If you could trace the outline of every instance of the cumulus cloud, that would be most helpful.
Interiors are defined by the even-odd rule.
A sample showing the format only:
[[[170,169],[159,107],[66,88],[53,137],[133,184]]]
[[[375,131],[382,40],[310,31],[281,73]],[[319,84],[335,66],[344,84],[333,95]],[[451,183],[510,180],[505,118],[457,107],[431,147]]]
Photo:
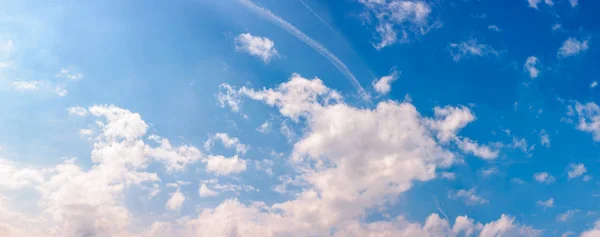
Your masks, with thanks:
[[[596,237],[600,236],[600,220],[598,220],[594,223],[594,227],[585,231],[581,233],[580,237]]]
[[[235,46],[237,50],[242,51],[259,58],[265,63],[269,63],[272,58],[279,56],[279,52],[275,49],[274,42],[268,38],[265,37],[255,36],[250,33],[243,33],[235,37]]]
[[[580,53],[586,52],[589,47],[588,44],[588,40],[585,40],[581,41],[572,37],[569,37],[562,45],[559,49],[558,52],[558,56],[564,58],[574,56]]]
[[[379,50],[392,45],[398,42],[405,43],[409,41],[411,37],[427,34],[432,28],[439,27],[440,23],[435,23],[431,24],[429,19],[433,8],[425,1],[410,1],[406,0],[392,1],[365,0],[358,1],[363,4],[368,11],[362,15],[366,17],[369,23],[371,17],[375,17],[376,23],[376,31],[379,35],[379,42],[374,44],[374,47]]]
[[[203,182],[200,186],[199,190],[198,190],[200,198],[201,197],[213,197],[218,195],[219,194],[215,191],[207,187],[208,186],[204,183]]]
[[[539,61],[537,57],[533,56],[531,56],[527,58],[527,59],[524,66],[525,70],[529,75],[532,79],[536,78],[538,77],[540,72],[536,67]]]
[[[541,145],[547,148],[550,147],[550,138],[548,134],[545,130],[541,130],[540,135],[540,141]]]
[[[455,62],[457,62],[466,57],[472,57],[476,56],[479,57],[496,56],[500,54],[499,52],[489,45],[481,43],[479,43],[477,39],[472,38],[468,40],[458,43],[449,43],[449,52]]]
[[[238,138],[234,137],[230,137],[228,134],[224,133],[217,133],[212,136],[205,142],[204,146],[206,150],[210,150],[213,145],[215,141],[220,141],[223,146],[227,148],[234,148],[238,154],[244,154],[248,151],[249,147],[248,145],[242,144]]]
[[[400,73],[394,70],[390,75],[384,76],[377,80],[373,81],[372,85],[375,90],[380,94],[387,94],[390,92],[391,88],[390,84],[398,78],[399,74]]]
[[[535,173],[533,176],[536,181],[540,183],[550,184],[554,182],[555,180],[555,178],[553,176],[546,172],[538,172],[540,173]]]
[[[554,205],[554,199],[552,198],[549,199],[544,201],[538,201],[537,204],[545,208],[552,208]]]
[[[587,170],[584,164],[580,163],[577,164],[573,163],[568,165],[568,178],[569,180],[580,176],[587,172]]]
[[[167,202],[165,207],[170,210],[180,210],[186,198],[180,190],[177,190],[177,191],[171,194],[171,196]]]
[[[214,173],[218,175],[228,175],[241,172],[247,169],[245,160],[241,159],[236,155],[232,157],[228,158],[220,155],[211,155],[205,160],[206,166],[207,171]]]
[[[562,222],[564,222],[571,218],[574,215],[580,211],[581,210],[575,209],[570,209],[565,212],[560,214],[556,217],[557,221]]]
[[[587,132],[592,134],[594,141],[600,141],[600,108],[597,104],[593,102],[589,102],[585,104],[582,104],[576,101],[574,111],[571,105],[568,106],[569,111],[567,114],[568,117],[576,116],[577,120],[576,121],[577,126],[576,128],[581,131]]]
[[[477,195],[474,188],[468,190],[464,189],[453,191],[450,192],[448,196],[451,199],[462,199],[466,205],[470,205],[483,204],[489,203],[489,200]]]

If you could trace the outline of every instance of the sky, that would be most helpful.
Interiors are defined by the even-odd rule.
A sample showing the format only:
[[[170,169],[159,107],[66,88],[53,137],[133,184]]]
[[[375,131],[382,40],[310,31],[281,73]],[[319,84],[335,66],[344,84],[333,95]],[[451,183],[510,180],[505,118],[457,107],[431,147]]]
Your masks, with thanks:
[[[0,3],[0,105],[4,112],[0,114],[0,236],[80,237],[97,236],[138,237],[186,236],[436,236],[524,237],[545,236],[600,237],[600,179],[599,175],[600,108],[598,104],[600,48],[596,44],[600,35],[599,0],[460,0],[315,0],[75,1],[26,1],[6,0]]]

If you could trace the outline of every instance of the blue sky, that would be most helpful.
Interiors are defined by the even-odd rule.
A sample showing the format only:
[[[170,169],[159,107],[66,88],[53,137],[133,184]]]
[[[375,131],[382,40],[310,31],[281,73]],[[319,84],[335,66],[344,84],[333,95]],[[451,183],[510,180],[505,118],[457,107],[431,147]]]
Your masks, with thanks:
[[[595,44],[600,30],[599,1],[584,0],[446,1],[404,0],[351,0],[329,1],[305,0],[248,0],[151,2],[137,1],[8,1],[0,6],[0,105],[5,109],[0,115],[0,236],[482,236],[600,236],[598,162],[600,135],[600,108],[597,104],[600,50]]]

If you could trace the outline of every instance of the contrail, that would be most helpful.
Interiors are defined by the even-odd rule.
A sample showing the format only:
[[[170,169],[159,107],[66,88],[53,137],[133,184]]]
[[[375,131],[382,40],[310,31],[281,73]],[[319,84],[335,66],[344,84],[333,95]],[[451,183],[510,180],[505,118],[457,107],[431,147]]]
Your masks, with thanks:
[[[308,36],[286,21],[271,12],[267,9],[258,6],[248,0],[237,0],[248,9],[257,15],[271,22],[291,34],[311,47],[331,62],[350,82],[355,88],[363,99],[370,100],[369,96],[361,85],[345,64],[338,58],[323,46],[319,43]]]
[[[333,32],[336,33],[336,31],[323,19],[315,12],[302,0],[297,0],[306,7],[312,14],[326,26]]]

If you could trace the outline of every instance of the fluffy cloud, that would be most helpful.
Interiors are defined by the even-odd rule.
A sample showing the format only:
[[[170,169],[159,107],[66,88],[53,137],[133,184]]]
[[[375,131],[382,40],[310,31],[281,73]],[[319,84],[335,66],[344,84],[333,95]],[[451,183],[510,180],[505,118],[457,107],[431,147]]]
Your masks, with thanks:
[[[555,180],[555,178],[553,176],[546,172],[542,172],[538,173],[535,173],[533,176],[536,181],[540,183],[542,183],[549,184],[554,182]]]
[[[207,159],[203,162],[206,162],[206,167],[207,171],[214,173],[218,175],[227,175],[241,172],[246,170],[246,161],[240,158],[236,155],[230,158],[219,155],[216,156],[212,155],[207,157]]]
[[[586,51],[589,48],[587,40],[579,41],[579,40],[572,37],[569,37],[563,44],[559,50],[558,51],[558,56],[561,57],[570,57]]]
[[[439,25],[429,23],[429,18],[432,10],[428,3],[421,1],[410,1],[406,0],[392,1],[370,0],[359,0],[366,8],[369,13],[363,14],[368,23],[374,16],[377,23],[376,30],[379,35],[379,42],[373,46],[379,50],[385,47],[390,46],[398,42],[409,42],[409,35],[425,35],[431,29]]]
[[[529,56],[531,57],[528,57],[524,65],[524,68],[531,78],[537,78],[540,72],[536,67],[539,61],[537,57],[533,56]]]
[[[560,214],[556,217],[557,221],[564,222],[571,218],[574,215],[580,211],[581,210],[575,209],[570,209],[565,212]]]
[[[249,33],[245,33],[238,35],[235,39],[235,45],[237,50],[249,53],[249,54],[260,58],[265,63],[269,63],[272,58],[279,55],[277,51],[274,46],[274,42],[268,38],[265,37],[255,36]]]
[[[466,203],[464,204],[469,205],[484,204],[489,203],[489,200],[486,199],[479,196],[475,194],[475,188],[468,190],[463,189],[455,191],[451,191],[448,196],[451,199],[461,199]]]
[[[537,204],[545,208],[550,208],[554,206],[554,199],[552,198],[549,199],[544,201],[538,201]]]
[[[398,78],[399,72],[395,71],[393,71],[390,75],[384,76],[377,80],[373,81],[373,88],[380,94],[387,94],[390,92],[391,88],[390,84]]]
[[[600,141],[600,108],[597,104],[593,102],[589,102],[585,104],[582,104],[578,102],[575,102],[575,107],[574,111],[571,106],[568,107],[569,111],[568,116],[572,116],[577,115],[577,129],[582,131],[592,133],[594,141]]]
[[[515,224],[515,218],[503,214],[498,220],[485,224],[482,230],[479,235],[479,237],[493,237],[512,236],[535,237],[540,236],[544,231],[534,229],[528,226],[519,226]]]
[[[568,169],[568,178],[569,180],[580,176],[587,172],[587,170],[584,164],[579,163],[577,164],[571,163],[573,164],[569,164]]]
[[[224,133],[217,133],[212,136],[205,142],[204,146],[206,150],[210,150],[213,145],[214,141],[220,141],[223,145],[224,147],[229,148],[234,148],[238,154],[245,154],[249,148],[249,146],[241,143],[238,138],[234,137],[230,137],[228,134]]]
[[[457,62],[466,57],[471,57],[476,56],[480,57],[495,56],[499,55],[500,53],[489,45],[480,43],[475,39],[471,39],[458,43],[449,43],[449,52],[455,62]]]
[[[467,107],[439,107],[435,109],[435,118],[422,117],[412,104],[406,102],[382,101],[373,109],[356,108],[343,103],[340,94],[326,87],[319,79],[305,79],[295,73],[290,80],[274,88],[258,90],[242,87],[233,94],[264,102],[268,105],[276,107],[283,116],[296,123],[305,125],[303,137],[294,144],[290,159],[297,173],[294,179],[304,188],[296,194],[295,199],[267,206],[254,204],[249,206],[240,203],[236,200],[229,200],[213,210],[204,212],[198,219],[202,220],[215,218],[223,212],[234,213],[243,220],[227,220],[225,234],[235,230],[248,235],[263,235],[288,233],[293,230],[294,235],[328,235],[332,227],[338,229],[340,234],[349,228],[357,231],[374,225],[364,225],[355,222],[366,215],[366,211],[374,207],[384,205],[392,198],[411,188],[414,180],[426,181],[435,178],[436,167],[447,167],[456,161],[454,154],[443,147],[458,137],[456,133],[475,118]],[[257,223],[268,223],[268,227],[256,228]],[[265,210],[273,210],[280,214],[270,214]],[[246,219],[256,220],[243,224]],[[287,226],[285,231],[277,226]]]
[[[219,194],[215,191],[207,187],[206,183],[202,183],[200,186],[199,190],[198,190],[200,198],[201,197],[213,197],[218,195]]]
[[[580,237],[600,237],[600,220],[597,220],[595,223],[593,228],[585,231],[581,233]]]
[[[167,202],[166,204],[166,208],[170,210],[179,210],[183,204],[186,198],[185,197],[182,192],[178,189],[176,192],[172,193],[171,197],[170,198]]]

